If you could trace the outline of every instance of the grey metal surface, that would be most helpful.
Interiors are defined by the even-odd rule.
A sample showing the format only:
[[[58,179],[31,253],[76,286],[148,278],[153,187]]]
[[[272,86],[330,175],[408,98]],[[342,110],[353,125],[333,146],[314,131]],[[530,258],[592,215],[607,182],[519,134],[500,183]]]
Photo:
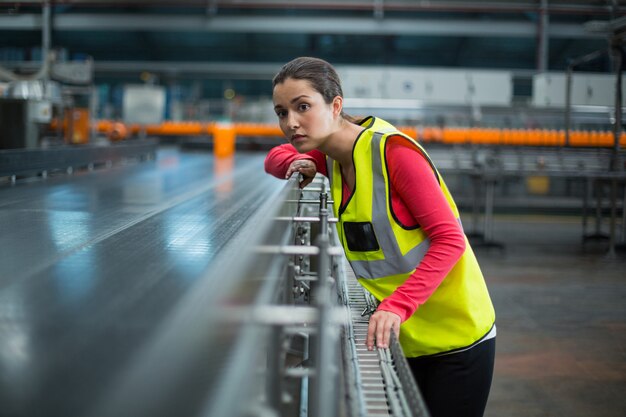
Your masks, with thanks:
[[[164,325],[180,307],[181,302],[202,289],[211,288],[207,272],[232,237],[243,228],[263,200],[274,197],[284,183],[262,173],[263,155],[238,155],[232,160],[214,162],[211,154],[186,154],[173,150],[162,150],[156,161],[95,171],[0,187],[0,416],[81,416],[100,412],[102,405],[149,348],[149,343],[165,331]],[[203,392],[189,385],[174,405],[181,415],[195,415],[202,407]]]
[[[497,147],[456,145],[452,147],[428,146],[428,152],[440,172],[491,174],[498,176],[507,175],[511,176],[544,175],[576,178],[608,174],[610,163],[613,156],[611,149],[605,148],[577,148],[523,147],[501,146]],[[620,158],[626,158],[626,154],[622,152]]]
[[[52,29],[62,31],[108,30],[112,31],[135,30],[225,32],[241,32],[242,30],[259,33],[322,33],[384,35],[424,35],[480,37],[484,36],[537,37],[536,24],[530,22],[512,21],[503,21],[445,20],[386,18],[382,21],[374,18],[294,17],[286,20],[281,17],[267,16],[221,16],[217,19],[210,19],[200,14],[182,16],[174,15],[134,14],[76,14],[55,15]],[[548,31],[550,38],[593,39],[603,37],[599,34],[586,32],[580,25],[565,23],[552,23]],[[6,30],[35,30],[41,28],[41,17],[33,14],[23,14],[14,16],[0,16],[0,25]]]
[[[72,171],[77,168],[90,167],[99,164],[110,164],[130,158],[148,159],[153,158],[157,148],[157,141],[153,139],[136,140],[103,146],[99,145],[59,146],[44,149],[39,146],[35,137],[31,146],[26,146],[32,149],[0,149],[0,177],[8,176],[46,174],[50,170],[63,170]]]
[[[601,228],[602,217],[601,210],[603,189],[607,184],[611,185],[609,206],[610,214],[608,235],[609,241],[609,255],[614,256],[617,242],[617,216],[621,204],[622,218],[625,216],[622,202],[618,201],[620,192],[626,185],[626,175],[623,170],[611,170],[611,167],[622,167],[626,158],[625,151],[616,152],[609,148],[543,147],[522,147],[460,146],[446,147],[430,146],[428,151],[438,170],[446,176],[451,175],[469,176],[473,193],[471,201],[473,215],[471,229],[466,231],[475,246],[483,246],[504,249],[504,244],[493,240],[493,215],[496,204],[496,185],[510,179],[520,180],[534,176],[543,176],[571,183],[575,181],[582,182],[586,189],[581,199],[582,203],[583,243],[589,238],[602,237]],[[592,192],[596,195],[596,232],[591,236],[587,236],[586,231],[589,202]],[[479,206],[483,212],[483,231],[479,231],[478,220]],[[552,200],[542,203],[549,209],[559,206]],[[525,207],[531,199],[524,199],[523,203]],[[626,232],[622,232],[622,246]],[[626,200],[623,190],[621,200]],[[622,222],[622,229],[626,230],[626,225]]]

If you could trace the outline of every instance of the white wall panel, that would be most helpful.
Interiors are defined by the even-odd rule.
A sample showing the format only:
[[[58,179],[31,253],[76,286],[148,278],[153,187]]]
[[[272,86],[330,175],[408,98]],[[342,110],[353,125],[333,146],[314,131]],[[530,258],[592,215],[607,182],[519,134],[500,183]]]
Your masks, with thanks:
[[[512,73],[504,71],[470,71],[468,77],[470,81],[469,87],[472,92],[470,95],[470,101],[474,104],[496,106],[508,106],[512,103],[513,87]]]
[[[390,98],[405,99],[415,99],[424,100],[425,94],[425,71],[406,69],[399,69],[395,68],[387,70],[386,83],[386,96]]]
[[[435,104],[464,104],[468,103],[468,82],[466,73],[454,71],[429,71],[425,77],[425,92],[424,101]]]
[[[385,70],[378,68],[348,67],[337,68],[341,80],[344,97],[355,98],[385,98]]]
[[[344,96],[351,99],[365,98],[370,99],[382,98],[406,100],[418,100],[424,104],[461,105],[482,105],[505,106],[510,105],[512,97],[512,73],[505,71],[430,69],[417,68],[379,67],[366,68],[360,67],[339,67],[338,71],[342,80]]]
[[[572,78],[571,101],[572,105],[609,106],[614,106],[615,98],[616,77],[611,74],[578,74],[574,73]],[[533,88],[532,105],[538,107],[564,107],[566,99],[566,73],[548,73],[546,74],[538,74],[533,77]],[[626,95],[626,77],[622,77],[622,95]]]

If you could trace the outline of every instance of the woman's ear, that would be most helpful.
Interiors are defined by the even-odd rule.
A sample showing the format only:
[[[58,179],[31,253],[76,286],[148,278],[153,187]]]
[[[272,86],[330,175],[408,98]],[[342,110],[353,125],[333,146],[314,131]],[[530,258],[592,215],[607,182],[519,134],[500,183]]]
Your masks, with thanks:
[[[339,96],[337,96],[333,99],[332,106],[333,116],[336,117],[340,116],[342,111],[343,105],[343,97]]]

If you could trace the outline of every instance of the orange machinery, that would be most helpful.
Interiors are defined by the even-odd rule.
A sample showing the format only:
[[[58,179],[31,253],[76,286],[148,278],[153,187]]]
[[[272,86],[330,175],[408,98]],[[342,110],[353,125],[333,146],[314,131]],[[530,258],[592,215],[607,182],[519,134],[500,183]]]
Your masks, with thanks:
[[[454,127],[443,128],[433,127],[420,127],[403,126],[398,128],[410,136],[416,138],[422,142],[435,142],[449,144],[476,144],[530,146],[563,146],[565,142],[565,132],[561,130],[539,129],[460,128]],[[214,152],[219,156],[227,156],[234,153],[236,136],[254,136],[283,137],[280,127],[274,124],[200,122],[196,121],[178,122],[168,121],[158,125],[149,125],[144,127],[147,134],[163,136],[212,135],[214,139]],[[569,142],[571,146],[588,147],[609,147],[613,145],[613,131],[589,131],[571,130]],[[123,135],[117,135],[118,139],[125,137],[127,133],[137,134],[141,128],[137,125],[125,126],[119,122],[101,120],[96,123],[96,130],[100,132],[111,136],[112,132],[123,132]],[[620,143],[626,147],[626,132],[622,132]]]

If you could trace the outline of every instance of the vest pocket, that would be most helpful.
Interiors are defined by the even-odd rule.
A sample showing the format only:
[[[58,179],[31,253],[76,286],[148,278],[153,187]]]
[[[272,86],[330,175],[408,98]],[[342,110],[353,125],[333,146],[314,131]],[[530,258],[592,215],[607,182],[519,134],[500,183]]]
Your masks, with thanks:
[[[343,226],[347,244],[349,250],[355,252],[378,251],[380,247],[375,234],[373,226],[371,222],[344,222]]]

